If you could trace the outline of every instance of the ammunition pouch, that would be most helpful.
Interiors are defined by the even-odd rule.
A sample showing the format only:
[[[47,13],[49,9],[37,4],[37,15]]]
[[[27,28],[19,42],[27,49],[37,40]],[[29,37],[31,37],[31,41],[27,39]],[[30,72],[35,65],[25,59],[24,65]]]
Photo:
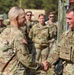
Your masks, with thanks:
[[[62,60],[60,58],[54,65],[54,72],[58,75],[62,75],[63,71],[63,67]]]
[[[64,48],[62,48],[64,47],[60,48],[60,54],[59,55],[61,59],[62,57],[62,59],[70,61],[74,63],[74,47],[72,46],[68,47],[68,46]]]

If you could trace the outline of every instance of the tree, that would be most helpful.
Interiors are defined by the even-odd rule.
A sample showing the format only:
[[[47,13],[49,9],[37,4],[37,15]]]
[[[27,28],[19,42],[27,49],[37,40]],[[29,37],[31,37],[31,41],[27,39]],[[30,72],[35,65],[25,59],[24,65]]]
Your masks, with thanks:
[[[12,6],[16,6],[17,4],[17,0],[16,1],[14,0],[0,0],[0,13],[7,13]]]
[[[44,9],[46,12],[47,15],[50,11],[55,11],[56,14],[58,11],[57,7],[58,9],[58,0],[54,1],[55,0],[0,0],[0,13],[7,13],[12,6],[20,6],[24,8],[25,9]]]

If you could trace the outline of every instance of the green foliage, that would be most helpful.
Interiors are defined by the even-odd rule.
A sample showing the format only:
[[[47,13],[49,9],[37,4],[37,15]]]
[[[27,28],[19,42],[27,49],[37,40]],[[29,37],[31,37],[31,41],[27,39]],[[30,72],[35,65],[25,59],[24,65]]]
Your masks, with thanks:
[[[46,10],[46,14],[47,14],[51,11],[55,11],[57,14],[58,9],[57,8],[58,4],[58,0],[0,0],[0,13],[7,13],[11,7],[16,6],[20,6],[24,8],[25,9],[42,9]]]
[[[7,13],[12,6],[16,6],[17,5],[17,1],[16,3],[17,0],[16,1],[14,0],[0,0],[0,13]]]
[[[46,15],[47,14],[51,11],[54,11],[56,14],[58,10],[58,0],[43,0],[43,6],[46,11]]]

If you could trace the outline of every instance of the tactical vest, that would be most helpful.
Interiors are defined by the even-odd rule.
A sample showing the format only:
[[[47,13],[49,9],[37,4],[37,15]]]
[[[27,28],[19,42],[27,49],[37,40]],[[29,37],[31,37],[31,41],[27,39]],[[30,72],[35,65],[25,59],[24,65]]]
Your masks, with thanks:
[[[60,49],[59,47],[60,52],[59,50],[60,55],[59,53],[60,58],[62,58],[62,59],[70,61],[74,63],[74,32],[72,31],[71,31],[66,35],[64,36],[62,40],[62,44],[60,44]]]

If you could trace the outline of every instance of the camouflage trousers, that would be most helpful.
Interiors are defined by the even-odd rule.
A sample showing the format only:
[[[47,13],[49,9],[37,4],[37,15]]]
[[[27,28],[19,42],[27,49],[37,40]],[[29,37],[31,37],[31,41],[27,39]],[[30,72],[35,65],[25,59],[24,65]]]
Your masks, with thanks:
[[[48,59],[49,59],[51,55],[55,53],[57,49],[57,41],[53,41],[55,42],[49,43],[49,50]],[[53,70],[54,64],[48,71],[49,74],[47,75],[55,75],[54,68]],[[52,61],[52,60],[51,59],[51,61]]]
[[[35,52],[34,56],[35,56],[34,60],[37,62],[42,62],[46,60],[47,60],[48,54],[48,47],[46,47],[41,49],[39,48],[35,48]],[[46,75],[46,72],[41,70],[40,70],[36,72],[35,75]]]
[[[35,48],[36,53],[35,56],[35,61],[42,62],[46,60],[47,60],[48,54],[48,47],[44,48],[41,49]]]
[[[54,51],[57,50],[57,41],[56,40],[53,42],[49,43],[49,49],[50,51]]]

